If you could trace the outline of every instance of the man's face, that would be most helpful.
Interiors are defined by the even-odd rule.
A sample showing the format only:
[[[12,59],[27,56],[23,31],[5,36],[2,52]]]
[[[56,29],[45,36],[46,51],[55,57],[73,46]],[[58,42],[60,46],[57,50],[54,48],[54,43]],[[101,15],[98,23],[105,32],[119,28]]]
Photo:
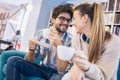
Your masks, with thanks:
[[[63,13],[59,14],[57,18],[53,20],[53,25],[56,29],[58,32],[63,33],[67,31],[68,27],[71,22],[71,18],[69,14],[67,13]]]

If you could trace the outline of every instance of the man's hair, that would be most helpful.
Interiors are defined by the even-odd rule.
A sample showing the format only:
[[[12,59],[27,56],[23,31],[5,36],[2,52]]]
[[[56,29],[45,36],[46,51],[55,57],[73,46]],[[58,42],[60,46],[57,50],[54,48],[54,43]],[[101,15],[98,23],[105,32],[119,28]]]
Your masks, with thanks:
[[[63,4],[65,5],[59,5],[53,9],[52,14],[52,18],[56,19],[59,15],[60,14],[64,12],[70,14],[71,20],[73,16],[73,11],[72,7],[68,4]]]

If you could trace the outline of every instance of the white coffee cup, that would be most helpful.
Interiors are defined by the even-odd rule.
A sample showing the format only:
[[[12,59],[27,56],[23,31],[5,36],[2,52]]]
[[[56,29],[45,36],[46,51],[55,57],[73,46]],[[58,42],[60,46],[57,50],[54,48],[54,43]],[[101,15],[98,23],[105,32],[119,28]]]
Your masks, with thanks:
[[[76,51],[74,48],[62,46],[58,46],[57,49],[57,54],[59,59],[66,61],[70,61],[74,55]]]

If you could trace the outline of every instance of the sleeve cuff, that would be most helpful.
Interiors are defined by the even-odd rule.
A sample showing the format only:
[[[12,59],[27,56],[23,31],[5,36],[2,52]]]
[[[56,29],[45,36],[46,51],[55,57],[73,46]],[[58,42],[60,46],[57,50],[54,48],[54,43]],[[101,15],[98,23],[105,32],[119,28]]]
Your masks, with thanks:
[[[94,64],[90,64],[89,70],[85,72],[85,75],[92,75],[90,74],[94,73]]]

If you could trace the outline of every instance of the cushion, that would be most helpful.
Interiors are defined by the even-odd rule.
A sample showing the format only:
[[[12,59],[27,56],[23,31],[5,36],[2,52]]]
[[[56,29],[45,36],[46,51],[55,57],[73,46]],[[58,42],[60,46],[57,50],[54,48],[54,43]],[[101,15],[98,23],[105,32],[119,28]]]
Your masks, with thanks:
[[[10,56],[21,56],[21,57],[24,57],[25,52],[19,52],[19,51],[8,51],[8,52],[5,52],[2,54],[2,58],[4,58],[4,60],[6,60],[6,61],[4,61],[2,60],[3,62],[7,62],[8,59],[7,58],[9,58]],[[25,76],[22,76],[22,79],[21,80],[44,80],[38,77],[25,77]],[[2,69],[3,74],[5,76],[6,75],[6,67],[7,67],[7,64],[5,63],[5,64],[3,64],[3,69]],[[38,64],[40,63],[40,58],[38,57],[37,60],[34,62]],[[4,77],[4,79],[3,80],[6,80],[6,77]],[[0,60],[0,63],[1,63],[1,60]],[[7,55],[6,53],[8,53]],[[1,57],[1,54],[0,57]],[[3,54],[4,54],[4,55]],[[1,59],[1,58],[0,59]],[[6,58],[6,59],[5,58]],[[0,75],[1,76],[1,75]]]

